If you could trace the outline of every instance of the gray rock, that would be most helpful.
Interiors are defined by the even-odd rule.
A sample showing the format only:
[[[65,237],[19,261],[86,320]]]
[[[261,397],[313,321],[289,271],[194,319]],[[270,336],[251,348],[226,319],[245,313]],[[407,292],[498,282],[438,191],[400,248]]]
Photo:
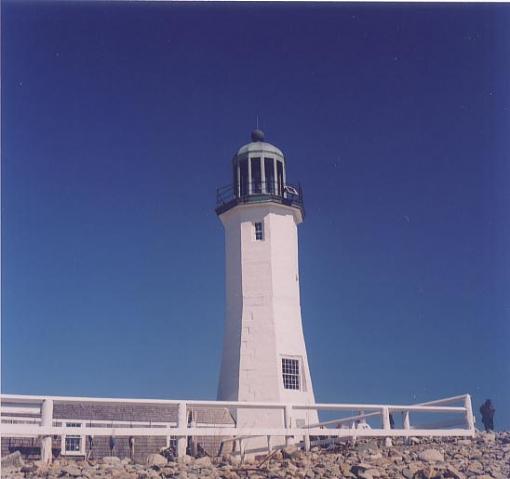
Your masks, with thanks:
[[[481,434],[481,436],[482,440],[487,443],[489,442],[493,442],[496,440],[496,436],[494,432],[485,432]]]
[[[355,446],[355,450],[362,453],[366,452],[369,453],[376,453],[379,449],[377,442],[377,441],[373,440],[365,443],[359,443]]]
[[[297,446],[292,445],[287,447],[282,451],[282,453],[284,458],[286,459],[295,457],[300,452]]]
[[[168,463],[167,459],[163,456],[159,454],[149,454],[146,459],[146,464],[150,466],[163,466],[167,464]]]
[[[461,446],[470,446],[472,443],[471,439],[461,439],[457,441],[457,444]]]
[[[72,477],[79,477],[83,474],[81,474],[81,469],[78,467],[74,465],[68,465],[61,468],[61,476],[65,476],[64,475]]]
[[[411,464],[410,465],[402,470],[402,475],[407,479],[413,479],[418,469],[415,465]]]
[[[211,460],[209,457],[205,456],[201,458],[195,460],[195,464],[196,466],[205,467],[209,467],[212,465]]]
[[[450,465],[449,464],[446,468],[447,476],[448,478],[455,479],[465,479],[466,476],[454,467]]]
[[[114,465],[120,465],[121,461],[120,458],[119,458],[115,456],[106,456],[102,458],[102,460],[103,464]]]
[[[21,467],[25,464],[21,454],[20,451],[16,451],[6,456],[1,459],[1,464],[2,468],[15,467]]]
[[[188,464],[194,461],[192,457],[188,455],[183,455],[185,456],[180,457],[177,459],[178,463],[187,464]]]
[[[428,462],[443,462],[444,460],[444,455],[439,451],[435,449],[427,449],[421,452],[420,452],[418,456],[420,460]]]

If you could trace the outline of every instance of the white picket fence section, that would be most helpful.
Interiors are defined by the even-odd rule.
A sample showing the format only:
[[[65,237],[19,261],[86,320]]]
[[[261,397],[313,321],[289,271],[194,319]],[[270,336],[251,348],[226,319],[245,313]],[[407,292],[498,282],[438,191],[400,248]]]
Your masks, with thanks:
[[[51,436],[58,435],[63,437],[67,435],[80,436],[159,436],[177,438],[177,456],[185,456],[188,437],[201,436],[229,437],[225,441],[238,441],[241,449],[243,440],[256,437],[266,437],[270,448],[272,437],[284,437],[286,445],[292,443],[296,437],[302,442],[305,448],[310,448],[310,437],[332,438],[353,437],[380,437],[384,438],[418,436],[438,437],[453,436],[475,436],[475,427],[470,394],[457,396],[413,405],[363,404],[316,404],[310,405],[248,402],[135,399],[10,395],[1,395],[1,416],[0,435],[4,437],[42,437],[41,457],[44,461],[51,462]],[[175,405],[178,411],[177,422],[122,421],[91,418],[83,419],[62,419],[53,417],[53,405],[59,402],[92,402],[109,403]],[[281,410],[283,419],[281,427],[238,427],[234,425],[189,423],[188,409],[193,407],[208,408],[228,408],[235,417],[236,409],[265,410]],[[293,413],[300,410],[343,412],[358,412],[353,415],[323,422],[297,426],[293,418]],[[458,419],[417,426],[411,423],[411,414],[426,414],[455,415]],[[394,416],[402,414],[402,427],[391,426],[390,414]],[[65,424],[73,421],[82,423],[81,427],[70,427]],[[367,420],[372,422],[375,418],[378,423],[369,427]]]

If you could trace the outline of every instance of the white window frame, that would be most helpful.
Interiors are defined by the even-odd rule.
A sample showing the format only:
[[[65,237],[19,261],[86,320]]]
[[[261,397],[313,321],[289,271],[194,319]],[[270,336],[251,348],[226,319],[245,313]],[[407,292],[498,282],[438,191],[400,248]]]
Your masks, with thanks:
[[[61,455],[74,456],[86,456],[85,443],[85,435],[75,434],[61,435]],[[74,450],[66,450],[66,438],[75,438],[79,439],[80,443],[80,447],[78,451]],[[84,423],[77,421],[70,422],[65,422],[65,427],[84,427]]]
[[[303,363],[302,358],[298,356],[281,356],[280,364],[281,372],[282,386],[285,391],[294,391],[298,392],[302,391],[306,391],[304,382],[303,367],[302,368]],[[297,372],[298,388],[287,388],[285,385],[284,375],[284,370],[283,366],[284,360],[292,361],[296,361],[298,370]],[[285,373],[285,374],[289,375],[289,373]]]
[[[265,239],[265,233],[264,222],[262,221],[258,221],[253,223],[254,239],[256,241],[264,241]],[[262,238],[257,238],[257,225],[261,225],[261,231],[260,229],[261,237]]]

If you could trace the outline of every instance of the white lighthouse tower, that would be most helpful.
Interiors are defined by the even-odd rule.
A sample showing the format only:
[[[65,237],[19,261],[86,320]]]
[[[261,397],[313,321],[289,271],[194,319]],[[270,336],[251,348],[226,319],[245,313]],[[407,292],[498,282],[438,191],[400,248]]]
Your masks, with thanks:
[[[280,149],[264,141],[264,132],[255,129],[251,135],[252,141],[238,150],[233,159],[233,184],[218,190],[218,204],[216,211],[225,228],[226,278],[226,311],[223,352],[218,393],[218,400],[271,402],[297,404],[315,404],[302,326],[300,300],[297,226],[303,221],[304,209],[301,187],[287,184],[285,157]],[[282,417],[273,413],[258,413],[240,410],[237,415],[238,426],[282,426]],[[293,415],[297,425],[317,423],[317,413],[301,410]]]

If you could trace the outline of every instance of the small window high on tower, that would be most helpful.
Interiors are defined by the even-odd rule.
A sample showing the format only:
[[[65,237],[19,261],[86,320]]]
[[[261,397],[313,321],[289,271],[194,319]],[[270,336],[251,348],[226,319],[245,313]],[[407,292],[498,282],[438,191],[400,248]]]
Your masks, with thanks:
[[[264,232],[263,223],[261,222],[256,222],[255,224],[254,222],[255,230],[255,239],[258,240],[264,240]]]

